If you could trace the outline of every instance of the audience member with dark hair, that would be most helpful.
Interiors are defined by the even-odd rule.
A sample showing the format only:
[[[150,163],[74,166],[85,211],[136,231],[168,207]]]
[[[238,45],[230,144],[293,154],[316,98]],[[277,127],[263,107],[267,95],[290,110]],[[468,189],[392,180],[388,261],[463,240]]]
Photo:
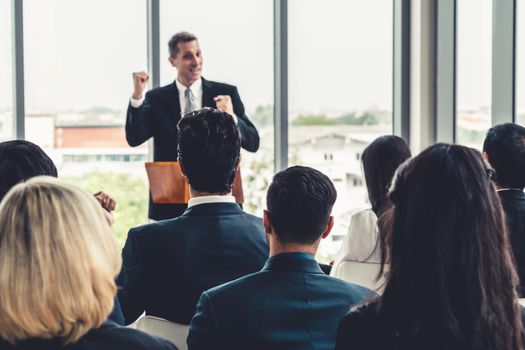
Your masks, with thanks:
[[[261,271],[206,291],[201,295],[195,316],[192,320],[187,342],[190,350],[205,349],[288,349],[330,349],[334,347],[337,324],[351,306],[375,295],[372,291],[325,275],[314,258],[321,239],[327,237],[333,225],[332,208],[336,199],[336,191],[330,179],[322,173],[311,168],[295,166],[276,174],[267,192],[267,209],[264,213],[264,226],[270,244],[270,257]]]
[[[107,320],[112,309],[116,292],[115,277],[120,269],[121,261],[116,240],[104,217],[103,210],[93,197],[75,187],[64,183],[54,178],[39,176],[14,186],[0,204],[0,350],[38,350],[47,349],[93,350],[116,349],[177,349],[168,342],[135,330],[119,326]]]
[[[376,139],[365,149],[362,155],[362,160],[364,172],[371,208],[358,211],[352,216],[348,233],[344,239],[340,250],[335,260],[331,271],[331,275],[348,281],[369,287],[378,291],[384,284],[383,272],[381,261],[386,255],[384,230],[378,230],[378,220],[391,206],[388,194],[393,176],[398,166],[412,156],[407,144],[402,138],[392,135],[386,135]]]
[[[505,214],[510,238],[510,242],[520,281],[520,286],[519,295],[525,296],[525,195],[523,191],[525,184],[525,128],[516,124],[508,123],[492,127],[488,132],[483,147],[483,154],[486,161],[492,166],[495,171],[495,182],[497,186],[497,190],[502,203]]]
[[[20,140],[13,140],[0,143],[0,200],[4,197],[7,192],[15,185],[20,182],[39,175],[44,175],[57,177],[57,169],[53,162],[43,150],[35,144],[28,141]]]
[[[118,293],[127,324],[131,323],[145,311],[147,315],[157,316],[178,323],[189,324],[200,294],[205,290],[261,269],[268,256],[268,248],[261,219],[244,212],[231,195],[232,185],[240,157],[240,144],[239,131],[232,117],[227,113],[210,109],[203,109],[184,116],[178,124],[178,154],[181,168],[189,183],[191,197],[187,209],[180,217],[157,222],[131,229],[123,251],[123,270],[119,279],[122,286]]]
[[[518,281],[513,264],[501,205],[480,153],[473,149],[457,145],[437,144],[428,148],[401,168],[395,179],[390,198],[394,204],[392,233],[388,240],[391,267],[383,295],[379,300],[354,309],[342,321],[338,331],[336,349],[410,349],[469,350],[524,349],[521,310],[515,288]]]
[[[58,177],[56,166],[46,153],[37,145],[29,141],[21,140],[13,140],[0,143],[0,201],[11,188],[18,183],[40,175]],[[94,196],[104,209],[105,218],[113,225],[113,216],[112,212],[115,208],[115,202],[110,196],[103,192],[97,192]],[[124,318],[117,298],[115,298],[115,305],[109,319],[123,326]]]

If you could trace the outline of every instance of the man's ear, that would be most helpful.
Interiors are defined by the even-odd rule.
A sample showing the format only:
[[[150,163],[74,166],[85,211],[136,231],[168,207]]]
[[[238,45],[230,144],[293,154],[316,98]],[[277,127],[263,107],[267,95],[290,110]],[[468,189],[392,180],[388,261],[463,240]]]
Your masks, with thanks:
[[[268,211],[266,210],[264,210],[263,215],[263,222],[265,233],[270,234],[272,233],[272,226]]]
[[[322,239],[325,239],[330,233],[333,227],[334,223],[334,217],[332,216],[330,216],[321,236]]]
[[[170,61],[171,66],[175,67],[175,58],[173,56],[169,56],[168,59],[169,63]]]

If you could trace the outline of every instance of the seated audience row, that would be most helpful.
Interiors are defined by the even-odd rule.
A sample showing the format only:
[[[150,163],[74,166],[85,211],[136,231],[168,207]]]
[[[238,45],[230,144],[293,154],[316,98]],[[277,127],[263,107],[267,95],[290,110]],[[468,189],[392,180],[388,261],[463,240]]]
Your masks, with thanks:
[[[110,226],[115,202],[103,192],[92,196],[55,179],[36,175],[57,176],[56,167],[39,147],[23,140],[0,143],[0,195],[5,197],[0,204],[0,323],[0,349],[68,348],[73,349],[176,349],[172,344],[129,328],[121,328],[107,318],[111,311],[122,319],[116,292],[115,275],[119,286],[118,294],[126,324],[134,321],[143,313],[190,325],[188,349],[451,349],[524,349],[522,312],[518,302],[518,279],[511,246],[520,272],[525,256],[523,245],[525,202],[525,129],[511,123],[491,128],[484,145],[485,164],[479,152],[466,147],[442,144],[433,145],[411,160],[407,143],[395,136],[382,136],[367,147],[362,157],[371,208],[354,214],[348,235],[334,263],[332,274],[362,283],[384,293],[380,297],[367,288],[325,275],[314,257],[321,240],[329,235],[335,221],[330,213],[338,195],[330,179],[315,169],[297,166],[276,173],[269,188],[263,220],[245,213],[234,201],[230,191],[240,158],[240,136],[232,116],[216,110],[205,109],[185,115],[178,125],[178,160],[190,186],[190,203],[182,216],[130,229],[120,260]],[[346,262],[372,263],[375,268],[364,279],[344,266]]]

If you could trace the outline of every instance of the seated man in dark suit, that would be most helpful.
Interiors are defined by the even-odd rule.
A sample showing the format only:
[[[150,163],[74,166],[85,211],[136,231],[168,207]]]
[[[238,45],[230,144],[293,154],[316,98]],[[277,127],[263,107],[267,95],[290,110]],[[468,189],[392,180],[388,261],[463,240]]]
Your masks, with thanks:
[[[519,294],[521,297],[525,296],[525,195],[523,191],[525,184],[525,128],[516,124],[508,123],[492,127],[488,132],[483,145],[483,155],[486,161],[492,166],[495,171],[495,176],[494,178],[506,217],[507,226],[509,233],[511,247],[514,257],[520,281],[520,289]]]
[[[351,307],[375,295],[371,290],[325,275],[313,258],[322,239],[327,237],[333,226],[332,207],[336,199],[336,191],[330,179],[318,171],[311,168],[295,166],[276,174],[267,194],[267,209],[264,213],[264,227],[270,244],[270,257],[261,271],[206,291],[200,297],[196,313],[191,322],[187,343],[190,350],[211,349],[287,349],[334,349],[338,323]]]
[[[177,323],[188,324],[193,316],[199,295],[205,290],[261,269],[268,256],[268,248],[261,219],[243,212],[231,194],[232,183],[240,160],[240,135],[232,116],[219,110],[203,109],[185,115],[178,124],[178,160],[189,183],[191,197],[187,210],[179,217],[145,225],[130,230],[123,251],[123,268],[119,281],[121,288],[118,294],[127,325],[132,322],[145,311],[149,315],[160,317]]]

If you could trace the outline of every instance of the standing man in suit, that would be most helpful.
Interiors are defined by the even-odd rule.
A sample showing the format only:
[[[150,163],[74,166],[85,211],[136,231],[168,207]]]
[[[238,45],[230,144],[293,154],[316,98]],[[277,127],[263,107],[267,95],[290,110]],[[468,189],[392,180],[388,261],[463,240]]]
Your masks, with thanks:
[[[126,324],[132,323],[145,311],[147,315],[157,316],[177,323],[188,324],[193,316],[198,298],[204,290],[260,270],[268,257],[268,248],[261,218],[243,212],[231,194],[232,183],[240,160],[240,142],[239,131],[231,115],[218,110],[203,109],[188,114],[179,122],[178,141],[178,160],[189,184],[191,197],[186,211],[177,218],[147,224],[130,230],[122,253],[123,268],[118,280],[121,287],[118,293]]]
[[[523,191],[525,186],[525,128],[519,125],[510,123],[493,126],[488,132],[483,145],[483,155],[485,159],[492,167],[495,171],[495,176],[494,180],[504,209],[510,241],[520,281],[520,289],[519,293],[520,297],[525,297],[525,195]]]
[[[331,211],[336,198],[336,191],[331,181],[327,176],[312,168],[295,166],[276,174],[267,192],[267,209],[264,213],[264,226],[270,246],[270,257],[261,271],[206,291],[200,297],[196,313],[191,322],[187,343],[190,350],[213,349],[248,349],[252,350],[275,349],[333,349],[339,322],[352,306],[374,296],[373,292],[365,288],[325,275],[314,258],[321,239],[328,237],[334,223]]]
[[[183,114],[206,107],[213,107],[232,115],[239,129],[241,137],[241,146],[248,151],[255,152],[259,149],[259,136],[255,127],[245,114],[245,109],[235,86],[207,80],[201,77],[203,59],[197,38],[192,34],[185,32],[181,32],[174,35],[168,43],[170,53],[169,62],[177,69],[178,75],[176,80],[171,84],[151,90],[144,96],[149,77],[146,72],[137,72],[133,73],[134,90],[128,106],[125,130],[128,144],[133,147],[140,145],[152,137],[154,138],[154,161],[177,161],[177,124]],[[187,205],[179,204],[154,204],[150,197],[149,218],[159,220],[176,217],[183,213]]]

